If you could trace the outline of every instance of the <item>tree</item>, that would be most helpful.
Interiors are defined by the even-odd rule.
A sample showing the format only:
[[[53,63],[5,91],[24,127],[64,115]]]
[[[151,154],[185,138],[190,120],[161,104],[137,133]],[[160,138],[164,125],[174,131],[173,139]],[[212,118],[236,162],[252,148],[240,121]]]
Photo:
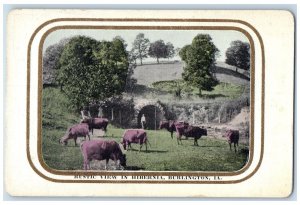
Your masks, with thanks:
[[[142,66],[142,60],[148,56],[149,43],[149,39],[145,38],[143,33],[139,33],[136,37],[136,38],[133,43],[133,48],[136,52],[138,55],[139,60],[140,58],[140,63]]]
[[[103,100],[121,94],[125,87],[128,68],[127,52],[125,51],[123,43],[118,39],[111,41],[113,42],[105,41],[99,42],[91,38],[84,36],[77,36],[79,37],[72,38],[66,45],[59,60],[60,66],[56,77],[63,85],[64,90],[75,108],[78,109],[83,106],[89,105],[90,103]]]
[[[150,56],[157,59],[157,63],[159,64],[159,58],[166,58],[168,55],[168,50],[167,46],[164,42],[163,40],[159,40],[155,41],[156,42],[150,44],[148,55],[149,53],[149,57]]]
[[[184,47],[180,49],[179,53],[180,59],[181,57],[182,61],[186,61],[187,59],[187,51],[191,45],[185,45]]]
[[[215,57],[218,52],[217,48],[212,41],[212,38],[207,34],[198,34],[193,40],[191,45],[184,46],[180,52],[181,59],[186,63],[183,74],[182,74],[184,81],[188,82],[191,85],[198,87],[199,91],[199,96],[202,96],[202,90],[213,91],[213,87],[217,85],[218,81],[213,76],[211,70],[215,63]]]
[[[166,45],[167,49],[167,58],[169,59],[174,57],[176,52],[176,51],[172,43],[168,42]]]
[[[59,60],[62,53],[63,49],[65,45],[70,39],[63,39],[58,42],[58,43],[51,45],[46,49],[44,54],[43,57],[43,83],[46,84],[51,84],[55,83],[55,72],[58,68],[59,70]]]
[[[238,41],[235,41],[231,42],[230,47],[227,49],[226,54],[226,58],[225,62],[230,65],[232,65],[245,70],[249,70],[250,68],[250,47],[249,43],[236,40]]]
[[[118,40],[120,40],[122,42],[125,49],[126,51],[127,46],[128,46],[126,42],[122,37],[118,35],[117,37],[116,35],[113,39],[113,41]]]

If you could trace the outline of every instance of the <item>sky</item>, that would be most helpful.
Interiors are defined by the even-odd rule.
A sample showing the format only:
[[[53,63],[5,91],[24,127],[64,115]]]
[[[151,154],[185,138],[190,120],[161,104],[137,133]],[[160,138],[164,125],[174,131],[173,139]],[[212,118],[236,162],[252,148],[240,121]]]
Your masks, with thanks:
[[[95,39],[99,41],[105,40],[110,41],[116,36],[121,36],[125,41],[128,45],[126,50],[130,50],[132,48],[132,44],[138,33],[144,33],[146,38],[153,42],[157,40],[163,40],[165,43],[170,42],[174,45],[175,48],[181,48],[187,44],[191,44],[194,37],[198,34],[209,34],[211,37],[213,42],[219,50],[219,56],[215,59],[218,61],[225,61],[225,53],[231,42],[236,40],[240,40],[244,42],[249,42],[248,38],[242,33],[238,31],[230,30],[112,30],[90,29],[61,29],[53,32],[48,35],[45,40],[43,50],[45,50],[49,46],[59,42],[62,38],[67,38],[78,35],[83,35],[88,36]],[[144,60],[145,61],[156,61],[152,57]],[[179,60],[179,57],[175,57],[174,60]]]

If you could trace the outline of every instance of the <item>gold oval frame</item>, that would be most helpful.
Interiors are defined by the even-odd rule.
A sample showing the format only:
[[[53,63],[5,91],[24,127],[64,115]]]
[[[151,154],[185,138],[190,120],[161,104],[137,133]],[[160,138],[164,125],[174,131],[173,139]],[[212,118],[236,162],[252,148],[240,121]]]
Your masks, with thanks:
[[[53,182],[76,183],[171,183],[183,183],[188,184],[192,183],[211,184],[226,184],[242,182],[254,175],[260,166],[263,158],[264,148],[264,90],[265,68],[265,58],[263,41],[258,31],[251,25],[245,21],[228,19],[109,19],[87,18],[60,18],[49,20],[42,24],[35,30],[30,39],[27,50],[27,95],[26,138],[26,146],[27,158],[31,167],[37,174],[43,178]],[[84,21],[133,22],[217,22],[224,23],[228,22],[233,23],[239,23],[244,25],[251,29],[256,35],[259,41],[262,53],[262,78],[261,127],[261,151],[258,164],[256,166],[253,172],[241,179],[228,181],[153,181],[133,180],[129,181],[109,180],[66,180],[54,179],[44,175],[35,167],[30,157],[29,140],[29,128],[30,90],[30,55],[32,43],[37,33],[44,27],[52,23],[61,21]],[[252,163],[254,150],[254,139],[253,135],[254,127],[254,106],[255,58],[255,51],[254,42],[250,34],[242,28],[231,26],[82,26],[73,26],[68,25],[52,27],[44,33],[39,43],[38,60],[38,117],[38,129],[37,133],[38,139],[37,145],[38,151],[38,159],[41,166],[50,173],[58,175],[98,175],[125,176],[129,175],[134,176],[145,176],[149,175],[154,176],[229,176],[236,176],[246,171]],[[60,29],[130,29],[135,30],[139,29],[150,30],[194,30],[198,29],[205,30],[235,30],[241,32],[249,39],[251,50],[251,75],[250,82],[251,90],[250,96],[251,101],[250,106],[250,114],[251,118],[250,127],[250,156],[246,165],[240,170],[232,172],[210,172],[206,171],[180,172],[172,172],[164,171],[156,172],[152,171],[134,172],[130,171],[122,172],[111,172],[91,171],[87,172],[83,171],[72,171],[56,170],[51,168],[46,165],[42,158],[41,149],[41,134],[42,130],[41,125],[41,118],[42,68],[42,58],[43,44],[47,36],[52,32]]]

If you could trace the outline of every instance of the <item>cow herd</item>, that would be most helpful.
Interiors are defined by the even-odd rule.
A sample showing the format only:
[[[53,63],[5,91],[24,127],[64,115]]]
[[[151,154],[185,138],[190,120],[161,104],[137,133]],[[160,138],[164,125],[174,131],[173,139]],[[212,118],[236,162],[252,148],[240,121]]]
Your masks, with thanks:
[[[80,146],[84,161],[83,166],[85,170],[90,169],[90,162],[93,160],[106,160],[106,164],[105,168],[106,170],[109,159],[114,160],[118,168],[122,168],[126,167],[126,150],[131,149],[131,143],[140,144],[139,151],[141,151],[143,145],[145,145],[146,152],[148,149],[149,141],[147,137],[147,132],[143,129],[128,129],[124,131],[120,144],[113,140],[103,140],[105,139],[90,140],[90,131],[93,135],[93,129],[101,129],[107,132],[108,119],[104,118],[90,118],[81,120],[81,122],[70,127],[65,134],[59,141],[60,144],[67,145],[68,141],[69,140],[73,139],[77,147],[77,138],[84,137],[85,141]],[[177,121],[161,121],[158,129],[165,129],[170,132],[172,140],[174,132],[176,133],[177,143],[182,145],[182,137],[194,139],[194,145],[198,147],[198,140],[203,136],[207,136],[207,131],[204,127],[192,126],[185,122]],[[239,130],[227,130],[223,136],[226,137],[231,151],[231,144],[234,144],[235,151],[236,153],[239,139]]]

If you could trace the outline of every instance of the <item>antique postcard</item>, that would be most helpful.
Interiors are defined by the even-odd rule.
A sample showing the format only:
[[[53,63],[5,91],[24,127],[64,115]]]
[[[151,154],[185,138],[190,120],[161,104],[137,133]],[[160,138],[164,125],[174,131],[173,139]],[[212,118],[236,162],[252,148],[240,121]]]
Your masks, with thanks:
[[[294,19],[289,11],[218,11],[214,11],[80,10],[14,10],[9,13],[7,25],[7,82],[6,89],[5,184],[6,191],[13,196],[81,196],[214,197],[287,197],[293,192],[293,159]]]

